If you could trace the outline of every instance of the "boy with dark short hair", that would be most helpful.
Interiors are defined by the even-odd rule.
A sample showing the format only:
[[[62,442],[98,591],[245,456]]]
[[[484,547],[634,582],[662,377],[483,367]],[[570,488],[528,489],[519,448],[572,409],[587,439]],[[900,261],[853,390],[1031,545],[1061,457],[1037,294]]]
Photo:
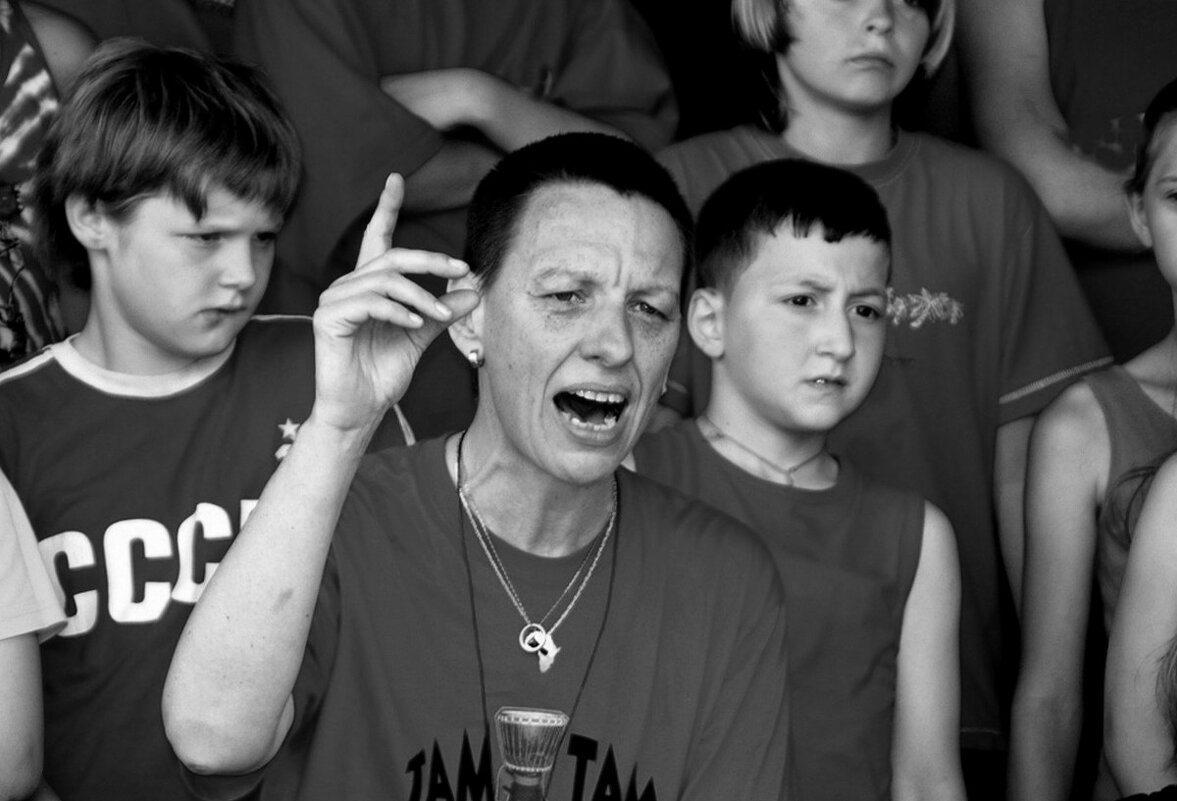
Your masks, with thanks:
[[[64,800],[184,799],[179,766],[165,739],[159,701],[169,660],[190,611],[307,415],[313,397],[314,363],[310,321],[296,318],[250,319],[271,271],[274,238],[294,197],[300,161],[294,132],[273,95],[252,68],[187,51],[117,40],[101,47],[80,74],[43,148],[33,198],[46,265],[90,295],[90,311],[82,331],[0,376],[0,469],[15,487],[18,511],[27,514],[67,615],[66,628],[41,648],[45,696],[45,782]],[[391,414],[381,442],[404,442],[412,434]]]
[[[827,434],[864,401],[882,362],[891,258],[889,220],[874,191],[853,174],[810,161],[763,162],[731,177],[706,203],[698,220],[699,287],[691,299],[687,321],[693,342],[712,360],[710,403],[700,417],[644,437],[635,450],[636,469],[741,520],[759,533],[774,555],[785,591],[789,633],[789,677],[795,763],[801,799],[964,798],[957,747],[959,713],[958,630],[960,587],[955,542],[946,516],[913,492],[897,490],[870,478],[849,461],[827,451]]]

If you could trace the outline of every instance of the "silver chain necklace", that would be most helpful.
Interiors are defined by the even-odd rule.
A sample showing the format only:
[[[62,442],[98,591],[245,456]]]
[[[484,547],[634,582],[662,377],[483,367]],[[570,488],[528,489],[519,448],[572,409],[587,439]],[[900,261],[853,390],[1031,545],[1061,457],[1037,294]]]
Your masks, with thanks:
[[[721,438],[730,442],[737,448],[774,472],[783,475],[787,486],[791,487],[795,486],[794,474],[803,467],[814,461],[826,452],[824,446],[815,453],[792,466],[783,467],[763,456],[722,429],[706,415],[700,415],[697,419],[706,429],[703,433],[706,440],[713,441]]]
[[[462,448],[464,441],[464,432],[457,446],[457,492],[463,508],[470,520],[476,537],[501,585],[524,622],[518,637],[519,645],[526,653],[536,653],[541,673],[549,670],[560,650],[552,637],[574,608],[591,579],[615,525],[617,513],[617,482],[613,479],[610,517],[595,549],[586,554],[579,567],[552,606],[538,622],[531,619],[510,579],[493,543],[489,530],[477,512],[466,492],[462,477]],[[554,623],[548,628],[546,622],[575,585],[575,591],[570,600]]]

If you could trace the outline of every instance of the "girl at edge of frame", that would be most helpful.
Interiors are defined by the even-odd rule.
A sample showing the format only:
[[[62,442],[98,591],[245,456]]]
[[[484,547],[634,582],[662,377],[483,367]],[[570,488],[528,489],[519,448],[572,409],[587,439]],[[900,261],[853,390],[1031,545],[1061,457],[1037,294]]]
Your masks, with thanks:
[[[1170,455],[1152,476],[1156,463],[1137,472],[1153,482],[1136,521],[1132,546],[1123,576],[1122,590],[1112,623],[1107,661],[1104,715],[1105,757],[1119,792],[1135,801],[1177,799],[1177,636],[1177,539],[1172,536],[1173,519],[1177,518],[1177,457]],[[1140,151],[1136,173],[1129,186],[1133,224],[1145,244],[1152,247],[1159,266],[1171,283],[1177,270],[1177,79],[1160,90],[1145,114],[1145,139]]]
[[[1127,363],[1089,376],[1066,391],[1038,419],[1030,445],[1026,502],[1026,553],[1022,611],[1023,654],[1014,705],[1032,708],[1043,725],[1054,728],[1052,748],[1076,750],[1083,717],[1083,678],[1093,573],[1098,583],[1105,631],[1115,630],[1111,619],[1135,615],[1121,610],[1129,581],[1125,565],[1137,560],[1137,532],[1145,523],[1139,503],[1158,464],[1177,448],[1177,335],[1177,329]],[[1144,246],[1151,248],[1177,302],[1177,126],[1177,84],[1175,80],[1162,89],[1147,109],[1135,173],[1125,186],[1132,224]],[[1123,754],[1122,726],[1110,716],[1104,722],[1104,753],[1093,797],[1106,800],[1141,790],[1140,780],[1125,781],[1124,759],[1137,764],[1144,756]],[[1109,689],[1125,679],[1112,674],[1113,657],[1109,655],[1107,679]],[[1013,748],[1018,749],[1019,730],[1015,725]]]

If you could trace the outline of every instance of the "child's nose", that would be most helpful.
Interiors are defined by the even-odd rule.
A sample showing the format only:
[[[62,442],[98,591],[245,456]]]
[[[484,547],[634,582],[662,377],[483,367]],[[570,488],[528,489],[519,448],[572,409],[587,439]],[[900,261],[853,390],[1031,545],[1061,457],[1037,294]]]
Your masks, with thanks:
[[[222,285],[244,290],[249,288],[256,282],[258,273],[256,261],[257,257],[248,243],[233,243],[224,249],[220,281]]]
[[[894,4],[897,0],[867,0],[868,4],[866,22],[867,29],[874,33],[886,33],[891,30],[894,20]]]
[[[845,313],[837,312],[832,312],[825,316],[818,333],[817,345],[819,353],[843,361],[851,357],[855,351],[853,329],[850,321]]]

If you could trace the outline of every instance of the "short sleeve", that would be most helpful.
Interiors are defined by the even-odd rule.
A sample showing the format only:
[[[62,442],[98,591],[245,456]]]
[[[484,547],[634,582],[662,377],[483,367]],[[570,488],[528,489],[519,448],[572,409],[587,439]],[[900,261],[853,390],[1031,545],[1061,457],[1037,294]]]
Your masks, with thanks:
[[[1000,423],[1004,423],[1039,412],[1063,389],[1083,375],[1113,362],[1061,243],[1044,209],[1026,184],[1011,176],[1015,184],[1009,209],[1016,219],[1025,221],[1009,239],[1007,252],[1002,260],[1003,276],[1002,302],[1004,311],[1001,347]]]
[[[0,473],[0,639],[32,632],[36,632],[42,641],[49,638],[64,626],[65,620],[63,601],[58,595],[39,553],[34,532],[23,507],[8,479]]]

